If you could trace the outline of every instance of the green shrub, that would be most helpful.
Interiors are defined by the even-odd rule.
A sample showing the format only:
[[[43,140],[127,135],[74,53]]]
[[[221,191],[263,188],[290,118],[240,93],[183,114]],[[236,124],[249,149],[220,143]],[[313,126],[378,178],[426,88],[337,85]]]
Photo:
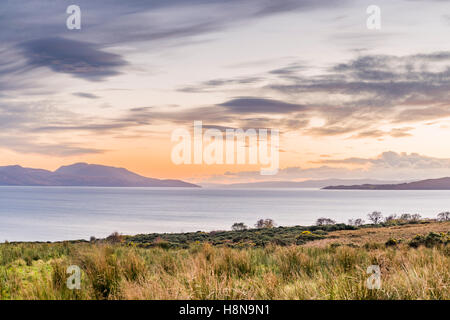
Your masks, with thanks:
[[[441,233],[430,232],[428,235],[417,235],[409,242],[409,246],[416,248],[420,246],[425,246],[430,248],[435,246],[442,245],[447,245],[450,241],[450,232],[446,233],[443,232]]]
[[[316,234],[311,232],[312,231],[304,231],[299,235],[297,236],[296,240],[296,244],[301,245],[299,244],[303,244],[309,241],[317,240],[325,238],[323,235]]]
[[[387,240],[385,244],[386,247],[395,246],[397,246],[400,242],[400,240],[393,238],[391,238]]]

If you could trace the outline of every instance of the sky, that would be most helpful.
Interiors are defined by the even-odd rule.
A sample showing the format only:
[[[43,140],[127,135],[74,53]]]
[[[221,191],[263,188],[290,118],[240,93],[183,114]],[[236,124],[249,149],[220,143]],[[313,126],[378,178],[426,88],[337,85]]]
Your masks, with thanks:
[[[448,41],[450,30],[450,1],[410,0],[381,1],[347,0],[156,0],[100,0],[42,1],[5,0],[0,3],[0,164],[56,170],[61,165],[84,162],[123,167],[148,177],[181,179],[194,182],[223,183],[274,180],[296,180],[334,178],[374,178],[395,180],[450,177],[450,48]],[[192,129],[194,121],[202,121],[207,128],[263,128],[280,130],[280,171],[274,176],[261,176],[259,167],[254,165],[175,165],[171,159],[171,133],[178,128]],[[74,4],[81,8],[81,30],[69,30],[66,25],[68,6]],[[366,22],[370,15],[366,11],[371,4],[380,7],[381,29],[369,29]]]

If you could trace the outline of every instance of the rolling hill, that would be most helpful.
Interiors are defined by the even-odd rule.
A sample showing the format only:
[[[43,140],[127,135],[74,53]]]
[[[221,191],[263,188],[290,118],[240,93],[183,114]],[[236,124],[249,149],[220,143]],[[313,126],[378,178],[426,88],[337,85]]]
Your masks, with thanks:
[[[394,184],[367,184],[346,186],[342,185],[334,186],[328,186],[323,189],[332,190],[450,190],[450,177],[445,177],[443,178],[422,180],[408,183]]]
[[[392,184],[399,183],[405,181],[386,180],[364,179],[325,179],[323,180],[316,180],[294,181],[274,181],[254,182],[244,183],[222,184],[211,184],[206,183],[201,185],[204,187],[227,188],[323,188],[332,185],[343,185],[347,186],[351,185],[370,184]]]

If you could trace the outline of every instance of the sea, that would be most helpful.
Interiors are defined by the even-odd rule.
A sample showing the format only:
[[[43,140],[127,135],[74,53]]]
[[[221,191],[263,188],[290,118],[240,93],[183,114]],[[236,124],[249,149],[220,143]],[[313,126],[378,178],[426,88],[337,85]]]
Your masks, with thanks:
[[[323,217],[330,218],[338,222],[346,222],[350,219],[361,218],[367,221],[367,214],[378,210],[384,215],[408,213],[418,213],[427,218],[436,217],[439,212],[450,210],[450,191],[410,191],[355,190],[287,189],[231,189],[209,188],[124,188],[90,187],[16,187],[2,186],[0,190],[0,242],[9,241],[53,241],[87,239],[93,236],[99,238],[105,237],[116,231],[123,234],[132,235],[146,233],[169,233],[224,230],[230,230],[233,223],[242,222],[251,227],[260,219],[273,219],[278,226],[313,225],[318,218]]]

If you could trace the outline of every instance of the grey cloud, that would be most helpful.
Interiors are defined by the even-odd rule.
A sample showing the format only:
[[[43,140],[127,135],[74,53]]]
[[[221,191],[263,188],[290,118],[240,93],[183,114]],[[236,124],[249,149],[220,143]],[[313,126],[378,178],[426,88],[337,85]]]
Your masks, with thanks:
[[[230,100],[218,105],[224,107],[233,113],[241,114],[250,113],[258,113],[263,114],[267,113],[280,114],[297,112],[305,110],[307,108],[305,106],[298,104],[294,104],[272,99],[251,97],[241,97]]]
[[[214,129],[222,131],[230,130],[234,130],[237,128],[229,127],[225,126],[215,125],[202,124],[202,128],[205,129]]]
[[[363,56],[331,67],[327,73],[308,77],[297,75],[291,64],[287,66],[287,71],[275,73],[281,77],[287,74],[294,76],[285,84],[275,83],[259,89],[271,90],[279,98],[275,99],[252,96],[236,97],[217,105],[178,110],[177,112],[161,111],[150,108],[133,108],[120,121],[139,123],[148,123],[152,121],[165,121],[177,124],[184,124],[197,120],[203,120],[211,125],[224,126],[263,128],[278,128],[284,130],[301,130],[304,134],[312,136],[347,135],[351,138],[379,138],[386,137],[403,138],[411,135],[411,127],[394,128],[390,131],[383,131],[378,128],[382,124],[410,123],[432,120],[450,116],[447,106],[450,95],[450,52],[437,52],[428,54],[419,54],[400,57],[383,55]],[[314,117],[324,118],[327,122],[319,127],[313,127],[310,121]],[[210,85],[219,85],[229,82],[225,79],[211,81]],[[307,94],[315,93],[314,100],[309,100]]]
[[[32,137],[28,136],[22,137],[0,136],[0,148],[22,153],[29,154],[51,155],[64,157],[71,156],[89,154],[96,154],[105,152],[105,150],[98,149],[85,147],[81,146],[71,143],[45,143],[34,141]]]
[[[3,103],[0,107],[0,124],[5,132],[7,132],[11,135],[15,135],[20,132],[26,135],[33,133],[38,134],[40,133],[74,131],[86,131],[98,133],[106,133],[110,131],[141,125],[137,119],[134,123],[132,120],[126,121],[123,119],[93,119],[74,112],[62,110],[54,106],[54,103],[49,101],[41,101],[32,103]]]
[[[340,135],[353,132],[364,128],[366,126],[362,125],[357,125],[359,126],[330,126],[316,127],[305,130],[308,135],[317,136],[331,136]]]
[[[151,0],[130,0],[126,1],[114,0],[99,0],[94,2],[89,0],[79,0],[75,3],[82,9],[84,28],[88,28],[90,35],[96,38],[96,43],[115,43],[148,40],[157,40],[197,35],[207,32],[221,29],[234,22],[243,21],[296,10],[301,11],[313,10],[320,7],[335,7],[348,1],[336,0],[282,0],[272,1],[250,0],[171,0],[167,1]],[[65,9],[74,2],[68,0],[35,2],[19,0],[2,3],[3,13],[0,20],[0,27],[3,31],[8,28],[11,32],[1,34],[0,39],[4,42],[25,41],[50,35],[55,36],[60,36],[67,31],[64,23],[67,16]],[[188,7],[196,7],[196,12],[201,13],[206,9],[210,10],[210,14],[200,14],[194,19],[187,19],[186,15],[192,14],[182,9]],[[166,13],[164,19],[156,15],[158,21],[148,20],[148,13]],[[172,19],[170,25],[163,23],[165,19]],[[79,34],[86,36],[83,28]]]
[[[338,159],[334,160],[330,159],[323,160],[316,162],[323,164],[342,164],[371,165],[372,167],[385,168],[403,168],[423,170],[434,169],[446,169],[450,167],[450,159],[441,158],[437,158],[421,155],[417,153],[397,153],[392,151],[388,151],[375,158],[354,158]]]
[[[244,78],[230,79],[215,79],[211,80],[195,85],[189,86],[179,89],[179,91],[184,92],[197,93],[204,92],[208,92],[216,90],[223,90],[224,86],[236,86],[248,84],[255,84],[263,80],[261,77],[242,77]]]
[[[95,44],[61,38],[44,38],[26,42],[19,45],[19,47],[28,61],[28,64],[34,67],[48,67],[56,72],[66,73],[76,77],[82,78],[93,81],[99,81],[111,76],[119,74],[119,69],[128,64],[118,55],[99,50]]]
[[[301,73],[306,67],[304,62],[293,63],[254,77],[258,79],[257,85],[264,82],[269,83],[262,87],[248,86],[243,82],[240,89],[250,92],[265,92],[277,97],[277,99],[262,98],[257,96],[238,97],[215,106],[225,109],[217,111],[235,120],[239,118],[242,122],[246,119],[238,116],[248,114],[265,114],[265,119],[270,120],[267,116],[286,115],[298,125],[288,125],[287,120],[283,123],[274,119],[274,125],[281,125],[287,129],[302,129],[305,134],[315,136],[340,135],[353,134],[353,138],[371,137],[376,138],[387,136],[399,138],[411,135],[407,129],[395,129],[390,132],[384,132],[378,129],[379,124],[411,123],[439,119],[450,115],[447,107],[450,96],[450,50],[401,56],[383,55],[361,55],[348,61],[332,66],[320,74],[309,76]],[[220,79],[202,83],[199,87],[204,90],[229,83],[238,84],[237,79]],[[327,122],[321,127],[309,127],[309,120],[314,117],[324,118]]]
[[[2,128],[0,135],[0,149],[5,149],[27,154],[37,154],[59,156],[73,156],[77,155],[102,153],[106,150],[85,146],[81,144],[74,143],[73,140],[77,138],[77,134],[84,132],[93,133],[97,136],[100,134],[113,133],[124,128],[141,126],[141,122],[123,121],[120,119],[93,119],[74,112],[63,110],[56,107],[54,102],[50,101],[38,101],[31,103],[4,103],[0,104],[0,125]],[[56,132],[73,132],[71,141],[66,141],[64,136],[60,136],[57,140],[51,135]]]
[[[415,153],[407,154],[388,151],[374,158],[360,158],[332,159],[326,158],[312,163],[320,166],[311,168],[293,167],[288,167],[279,170],[278,174],[271,179],[261,176],[258,171],[228,172],[224,175],[230,179],[239,181],[242,179],[249,179],[262,181],[273,180],[278,181],[282,180],[309,179],[329,179],[333,178],[346,179],[363,179],[372,178],[393,180],[397,179],[402,180],[437,178],[450,175],[450,159],[443,159],[426,156]],[[349,168],[350,164],[354,168]]]
[[[68,125],[48,126],[44,126],[35,128],[30,131],[35,132],[53,132],[60,131],[58,132],[69,131],[91,131],[97,133],[104,132],[108,132],[115,129],[122,129],[130,126],[130,123],[113,123],[99,124],[93,123],[95,124],[81,125]]]
[[[400,138],[412,136],[412,134],[408,132],[414,129],[413,127],[405,127],[403,128],[395,128],[389,131],[384,131],[375,129],[371,130],[363,131],[359,132],[355,135],[349,138],[357,138],[355,139],[364,138],[381,138],[387,136],[393,137],[396,138]]]
[[[272,83],[265,88],[291,98],[297,96],[304,99],[302,95],[307,94],[338,95],[333,103],[324,100],[325,105],[312,106],[306,101],[301,102],[309,107],[309,111],[326,119],[327,123],[323,127],[310,129],[308,133],[314,135],[343,134],[359,131],[365,127],[373,131],[377,124],[381,122],[406,123],[438,119],[450,115],[447,107],[450,96],[450,52],[436,52],[428,54],[419,54],[400,57],[383,55],[361,56],[346,63],[342,63],[331,67],[327,73],[318,76],[293,78],[291,82],[286,84]],[[404,136],[408,133],[392,132],[391,136],[398,137]]]
[[[394,122],[398,123],[420,121],[434,120],[436,119],[448,117],[450,116],[450,110],[447,104],[442,105],[438,104],[438,105],[430,107],[420,108],[412,108],[402,111],[398,114],[394,120]]]
[[[178,90],[184,92],[196,93],[205,92],[209,92],[219,90],[223,91],[227,87],[231,86],[231,88],[241,88],[238,86],[247,85],[256,85],[266,80],[266,77],[261,75],[262,76],[257,76],[239,77],[232,79],[214,79],[210,80],[194,85],[187,86]],[[271,70],[267,73],[283,78],[284,77],[288,79],[295,78],[298,71],[304,70],[308,68],[306,65],[298,63],[292,63],[286,66]],[[264,64],[268,61],[260,61],[253,63],[256,65]],[[244,66],[238,65],[238,67],[245,67],[245,63]]]
[[[372,94],[376,96],[385,95],[390,98],[406,98],[413,94],[441,93],[448,88],[450,81],[450,52],[439,52],[430,54],[423,54],[400,57],[382,55],[364,56],[359,57],[347,63],[342,63],[332,67],[327,74],[314,77],[303,77],[293,83],[284,85],[273,85],[269,87],[277,91],[288,93],[311,92],[324,92],[339,93],[351,95]],[[439,71],[430,71],[433,62],[446,63]]]
[[[320,7],[333,7],[343,2],[336,0],[279,0],[275,2],[255,0],[184,0],[156,1],[131,0],[127,1],[111,0],[92,1],[88,0],[79,0],[76,4],[80,6],[82,11],[82,29],[78,31],[68,31],[65,24],[67,16],[66,8],[74,2],[68,0],[54,1],[30,1],[19,0],[2,2],[0,25],[0,41],[2,45],[0,52],[0,66],[0,96],[5,96],[7,91],[17,90],[23,92],[27,88],[36,88],[44,75],[28,72],[39,67],[46,67],[55,72],[65,73],[80,78],[93,81],[103,80],[120,73],[127,64],[121,56],[108,52],[108,48],[131,43],[130,48],[141,49],[138,42],[145,42],[145,50],[158,50],[164,45],[172,46],[201,41],[197,36],[220,30],[247,21],[285,12],[313,10]],[[256,82],[257,79],[239,79],[235,84]],[[5,74],[11,81],[1,81]],[[194,6],[197,10],[183,10]],[[220,85],[216,82],[210,85]]]
[[[403,128],[395,128],[391,130],[388,134],[392,137],[399,138],[407,137],[412,135],[412,134],[408,132],[412,130],[415,128],[410,127],[407,127]]]
[[[77,92],[72,94],[75,96],[77,96],[82,98],[93,99],[97,99],[100,97],[94,94],[82,92]]]
[[[116,0],[79,0],[75,3],[82,9],[82,30],[69,32],[66,27],[65,21],[67,17],[66,8],[74,2],[68,0],[35,2],[31,1],[18,0],[3,2],[0,23],[0,40],[4,48],[12,49],[21,44],[21,51],[13,53],[16,59],[22,52],[28,60],[28,64],[21,65],[21,71],[26,71],[29,67],[46,66],[57,72],[67,73],[88,80],[101,80],[118,74],[120,68],[126,65],[125,61],[118,55],[106,52],[107,48],[131,43],[136,50],[139,42],[144,42],[147,50],[159,50],[163,46],[176,46],[203,41],[198,36],[218,31],[240,23],[284,12],[313,10],[319,7],[333,7],[343,2],[336,0],[279,0],[275,1],[247,0],[173,0],[167,1],[151,0],[147,1],[139,0],[120,1]],[[0,51],[0,60],[4,60],[4,55]],[[196,10],[184,10],[190,7]],[[147,43],[154,43],[150,47]]]
[[[298,63],[293,63],[289,65],[284,67],[279,68],[269,71],[269,74],[272,74],[280,76],[286,76],[288,77],[295,74],[295,76],[298,72],[309,68],[306,65]]]
[[[22,131],[27,132],[37,124],[65,123],[67,121],[79,121],[80,117],[74,113],[69,111],[64,111],[56,107],[50,101],[40,101],[42,102],[28,103],[4,103],[0,104],[0,124],[3,130]]]

